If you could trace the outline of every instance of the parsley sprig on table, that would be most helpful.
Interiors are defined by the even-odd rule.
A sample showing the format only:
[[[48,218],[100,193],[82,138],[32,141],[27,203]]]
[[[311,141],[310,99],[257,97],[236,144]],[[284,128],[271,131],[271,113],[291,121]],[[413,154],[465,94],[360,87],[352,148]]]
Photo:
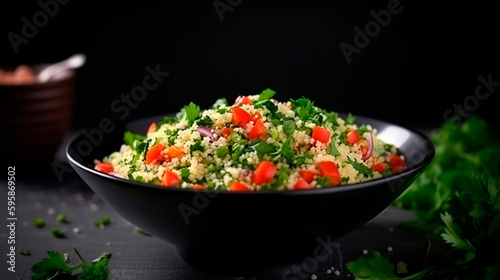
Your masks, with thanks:
[[[435,158],[424,172],[393,205],[414,211],[418,219],[402,223],[403,227],[414,231],[433,242],[442,242],[446,248],[438,262],[414,274],[397,277],[394,272],[394,268],[389,259],[377,252],[369,256],[360,257],[347,263],[346,266],[356,279],[486,279],[500,279],[500,273],[500,149],[500,141],[492,126],[477,116],[473,116],[460,125],[449,123],[445,123],[430,135],[436,149]]]
[[[79,264],[72,266],[67,264],[63,256],[58,251],[47,251],[48,256],[37,263],[34,264],[31,269],[33,273],[31,280],[46,280],[63,278],[68,279],[67,277],[72,276],[79,280],[107,280],[109,272],[107,265],[112,254],[106,252],[96,259],[90,262],[85,261],[79,252],[75,248],[74,250],[81,262]]]

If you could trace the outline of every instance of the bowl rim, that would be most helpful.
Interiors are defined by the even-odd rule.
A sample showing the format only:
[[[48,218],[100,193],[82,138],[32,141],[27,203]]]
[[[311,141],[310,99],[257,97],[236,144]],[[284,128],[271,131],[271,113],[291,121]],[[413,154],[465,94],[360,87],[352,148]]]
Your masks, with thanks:
[[[327,193],[348,192],[371,187],[385,183],[398,181],[403,178],[412,176],[415,172],[422,172],[428,166],[435,156],[435,146],[430,137],[420,131],[401,124],[388,122],[382,119],[377,119],[358,114],[355,116],[368,121],[376,121],[388,126],[395,126],[418,136],[422,141],[430,144],[423,158],[416,164],[399,173],[388,176],[365,181],[361,182],[332,187],[316,189],[298,190],[277,190],[247,191],[235,192],[224,190],[195,190],[188,188],[167,187],[146,183],[134,181],[103,173],[84,165],[74,158],[71,153],[75,151],[70,149],[73,143],[83,136],[81,132],[75,136],[66,146],[65,153],[67,158],[70,163],[85,172],[111,180],[120,183],[126,183],[129,187],[140,188],[149,188],[167,192],[172,191],[176,192],[199,193],[205,193],[214,195],[218,195],[222,194],[227,195],[278,195],[282,196],[295,195],[314,195]],[[151,116],[130,121],[129,123],[159,116]]]

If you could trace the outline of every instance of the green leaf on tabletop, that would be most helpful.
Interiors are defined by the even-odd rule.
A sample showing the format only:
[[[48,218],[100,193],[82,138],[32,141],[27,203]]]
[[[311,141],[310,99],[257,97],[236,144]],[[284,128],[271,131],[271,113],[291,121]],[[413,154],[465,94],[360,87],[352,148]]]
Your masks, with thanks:
[[[66,214],[60,213],[62,214],[58,214],[56,218],[56,220],[60,223],[67,223],[69,222]]]
[[[134,232],[135,232],[142,235],[150,236],[152,235],[148,233],[142,229],[138,227],[134,227]]]
[[[347,269],[353,274],[355,280],[418,280],[425,276],[426,270],[401,278],[396,276],[394,264],[386,257],[381,255],[381,253],[377,251],[373,251],[370,255],[366,256],[358,257],[357,259],[347,262],[346,265]]]
[[[94,222],[94,226],[102,228],[111,224],[111,217],[109,215],[105,215],[100,218],[95,220]]]
[[[51,228],[51,233],[54,237],[59,238],[65,238],[66,236],[66,230],[62,228]]]
[[[67,265],[63,257],[59,252],[55,251],[47,251],[48,257],[47,257],[36,263],[31,267],[33,274],[30,280],[44,280],[53,279],[57,276],[67,275],[72,273],[73,269]]]
[[[20,249],[19,252],[20,255],[26,256],[30,256],[31,254],[31,252],[29,250],[25,249]]]
[[[90,262],[85,261],[79,252],[75,248],[74,250],[81,262],[75,265],[68,265],[61,253],[53,250],[47,252],[48,256],[44,258],[40,261],[31,266],[31,270],[33,273],[31,280],[67,279],[71,277],[70,279],[89,280],[107,280],[109,276],[109,270],[107,266],[110,258],[111,258],[111,254],[104,252],[101,256],[89,263]]]
[[[36,217],[38,218],[33,219],[33,221],[32,221],[34,226],[38,228],[43,228],[45,225],[45,220],[42,218],[40,217]]]

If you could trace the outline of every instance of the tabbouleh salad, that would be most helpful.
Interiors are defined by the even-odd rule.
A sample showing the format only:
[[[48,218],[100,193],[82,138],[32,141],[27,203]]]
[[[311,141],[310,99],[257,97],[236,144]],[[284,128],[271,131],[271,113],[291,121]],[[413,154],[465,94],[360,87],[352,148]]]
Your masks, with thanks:
[[[229,104],[225,98],[219,99],[209,108],[204,110],[192,102],[184,107],[174,116],[165,116],[161,121],[150,124],[143,135],[125,131],[124,143],[119,150],[100,160],[95,161],[95,170],[130,180],[169,187],[232,191],[296,190],[335,187],[379,178],[400,172],[406,168],[404,156],[399,154],[396,147],[377,138],[376,130],[368,124],[357,125],[352,113],[343,118],[336,113],[318,107],[310,100],[304,97],[284,102],[274,99],[275,91],[266,88],[259,94],[238,97],[233,104]]]

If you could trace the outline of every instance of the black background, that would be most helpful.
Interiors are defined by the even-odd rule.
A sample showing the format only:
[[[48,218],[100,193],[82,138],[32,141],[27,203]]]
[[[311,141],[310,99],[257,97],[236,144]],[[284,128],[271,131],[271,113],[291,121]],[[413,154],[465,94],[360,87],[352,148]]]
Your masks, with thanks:
[[[158,67],[171,74],[132,111],[126,120],[177,111],[192,100],[203,108],[209,107],[218,97],[227,97],[231,102],[238,94],[257,94],[266,87],[277,91],[276,98],[282,100],[304,96],[314,100],[316,105],[340,112],[350,112],[410,125],[434,126],[442,122],[444,113],[474,94],[479,75],[486,77],[491,74],[494,81],[500,81],[499,64],[498,13],[492,4],[478,2],[463,4],[456,2],[401,0],[401,10],[360,53],[351,55],[352,63],[347,62],[338,45],[343,42],[353,45],[356,25],[362,29],[372,20],[371,10],[387,9],[388,0],[366,1],[233,1],[221,0],[219,2],[236,4],[231,11],[224,12],[222,22],[214,6],[214,1],[109,1],[104,3],[74,0],[59,6],[59,11],[25,44],[21,44],[17,55],[8,39],[9,31],[21,35],[24,16],[32,22],[34,14],[42,9],[36,1],[19,1],[1,5],[0,64],[37,63],[57,62],[79,52],[87,54],[87,63],[78,70],[76,107],[73,122],[76,127],[95,125],[103,117],[118,117],[110,108],[113,101],[142,83],[146,66]],[[498,100],[498,90],[478,103],[474,112],[494,121]]]

